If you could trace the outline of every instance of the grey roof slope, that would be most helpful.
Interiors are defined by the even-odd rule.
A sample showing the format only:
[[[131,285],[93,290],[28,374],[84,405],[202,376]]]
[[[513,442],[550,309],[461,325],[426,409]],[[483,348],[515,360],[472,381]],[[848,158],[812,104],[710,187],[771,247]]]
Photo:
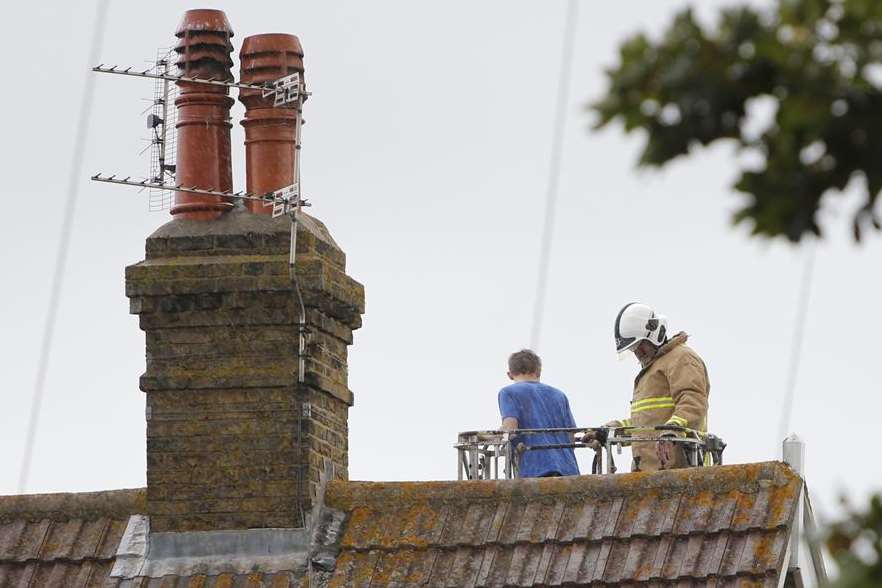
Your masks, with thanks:
[[[786,569],[786,548],[803,481],[781,462],[763,463],[621,475],[502,481],[376,483],[331,481],[326,489],[313,551],[312,586],[457,586],[719,586],[775,586]],[[129,515],[145,512],[143,489],[80,494],[0,497],[0,587],[168,587],[307,586],[304,570],[265,573],[174,576],[120,580],[109,576]]]
[[[130,515],[144,510],[145,498],[143,490],[119,490],[114,491],[74,494],[55,494],[0,497],[0,587],[68,587],[103,586],[111,570],[116,551]]]
[[[706,586],[776,586],[785,564],[786,544],[803,482],[782,463],[767,463],[678,470],[654,473],[488,482],[392,483],[330,482],[325,499],[327,507],[347,513],[331,586]]]

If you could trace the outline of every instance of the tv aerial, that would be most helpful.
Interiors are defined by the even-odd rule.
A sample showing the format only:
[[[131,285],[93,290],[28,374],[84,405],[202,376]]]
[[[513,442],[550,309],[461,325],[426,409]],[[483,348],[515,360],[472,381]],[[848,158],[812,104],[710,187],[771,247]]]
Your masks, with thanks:
[[[202,78],[183,75],[175,64],[174,49],[159,49],[153,67],[141,70],[130,67],[108,66],[101,64],[92,68],[93,72],[150,79],[154,79],[154,92],[147,123],[152,135],[150,144],[151,156],[148,176],[140,180],[127,176],[96,174],[90,178],[94,181],[128,186],[150,190],[150,207],[152,211],[169,208],[175,192],[181,192],[222,197],[229,200],[260,201],[266,209],[271,207],[272,219],[288,215],[290,222],[289,269],[300,309],[298,324],[298,358],[297,381],[302,384],[305,376],[305,360],[308,335],[305,306],[295,270],[298,216],[302,207],[311,206],[301,195],[300,157],[303,103],[309,95],[305,88],[303,76],[297,72],[260,84],[244,83],[229,79]],[[286,107],[295,110],[294,128],[293,183],[278,190],[261,194],[244,191],[221,191],[215,186],[187,186],[177,181],[176,152],[176,111],[175,100],[180,82],[260,91],[263,99],[273,98],[272,108]]]
[[[146,69],[100,64],[92,68],[93,72],[155,80],[147,126],[151,133],[150,144],[150,163],[147,177],[139,179],[118,174],[107,175],[100,172],[90,177],[93,181],[123,185],[149,190],[149,210],[154,211],[169,209],[175,191],[221,197],[226,199],[245,201],[261,201],[265,207],[272,207],[272,218],[286,215],[293,216],[299,209],[311,205],[300,194],[300,168],[299,161],[303,103],[310,94],[305,89],[302,76],[297,72],[260,84],[243,83],[232,80],[194,77],[180,74],[174,60],[174,49],[159,49],[153,66]],[[260,91],[263,98],[273,98],[273,107],[289,107],[293,104],[296,110],[294,163],[295,169],[294,183],[276,191],[260,194],[243,191],[222,191],[213,186],[186,186],[176,181],[176,122],[177,112],[174,104],[180,82]]]

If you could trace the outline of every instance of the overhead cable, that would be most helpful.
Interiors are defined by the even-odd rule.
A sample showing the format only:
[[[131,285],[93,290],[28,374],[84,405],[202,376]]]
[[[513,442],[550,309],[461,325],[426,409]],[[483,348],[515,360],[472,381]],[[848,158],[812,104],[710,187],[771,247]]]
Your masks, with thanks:
[[[782,406],[779,427],[779,433],[775,442],[777,447],[788,434],[795,398],[795,394],[802,354],[805,325],[807,320],[814,270],[816,251],[816,243],[811,243],[806,246],[806,256],[800,288],[798,304],[791,344],[790,357],[784,399]]]
[[[564,37],[561,55],[550,157],[547,183],[545,215],[541,238],[530,345],[535,351],[539,345],[544,318],[552,240],[553,240],[554,224],[559,187],[566,116],[573,58],[578,11],[578,0],[567,0]]]
[[[66,267],[73,222],[80,185],[82,181],[82,165],[90,122],[96,76],[88,75],[85,82],[73,144],[73,156],[68,179],[65,204],[52,278],[48,310],[44,327],[30,414],[18,482],[18,492],[22,493],[26,490],[32,462],[36,435],[39,423],[58,311]],[[96,10],[89,52],[88,65],[98,62],[102,47],[109,4],[109,0],[98,0]]]

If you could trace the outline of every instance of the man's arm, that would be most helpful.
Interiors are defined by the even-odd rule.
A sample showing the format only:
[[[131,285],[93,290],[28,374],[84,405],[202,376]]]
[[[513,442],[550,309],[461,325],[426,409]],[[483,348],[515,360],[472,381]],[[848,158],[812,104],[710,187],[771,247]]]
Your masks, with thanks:
[[[498,395],[498,402],[500,413],[502,420],[502,424],[501,428],[504,430],[516,430],[519,426],[519,410],[516,402],[508,388],[503,388]]]
[[[701,431],[706,425],[706,418],[708,406],[708,385],[706,371],[704,366],[700,359],[691,355],[687,355],[677,362],[668,375],[670,389],[674,405],[673,415],[665,424],[685,427]]]
[[[568,428],[576,428],[577,426],[569,405],[568,398],[564,397],[565,403],[565,407],[566,411],[565,418],[566,419],[565,426]],[[570,443],[575,443],[575,433],[569,433],[568,438],[569,436]]]
[[[696,357],[690,355],[685,357],[674,366],[668,376],[671,393],[674,403],[674,409],[673,414],[665,424],[683,427],[701,431],[706,427],[706,418],[708,406],[708,386],[706,369],[701,360]],[[663,469],[674,460],[674,448],[672,442],[661,440],[656,445],[656,454]]]

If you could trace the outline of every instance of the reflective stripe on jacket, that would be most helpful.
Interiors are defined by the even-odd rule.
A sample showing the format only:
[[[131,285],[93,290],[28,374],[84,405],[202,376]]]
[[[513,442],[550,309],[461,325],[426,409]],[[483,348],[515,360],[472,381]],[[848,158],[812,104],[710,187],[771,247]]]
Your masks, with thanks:
[[[649,365],[643,368],[636,377],[630,418],[620,421],[623,426],[652,426],[670,424],[689,428],[704,432],[707,428],[708,399],[710,387],[706,366],[697,353],[685,344],[688,338],[687,333],[679,333],[662,346]],[[656,455],[654,442],[633,443],[632,454],[640,458],[640,471],[654,471],[661,468]],[[686,462],[678,446],[673,467],[684,467]],[[648,433],[638,432],[642,436]]]

